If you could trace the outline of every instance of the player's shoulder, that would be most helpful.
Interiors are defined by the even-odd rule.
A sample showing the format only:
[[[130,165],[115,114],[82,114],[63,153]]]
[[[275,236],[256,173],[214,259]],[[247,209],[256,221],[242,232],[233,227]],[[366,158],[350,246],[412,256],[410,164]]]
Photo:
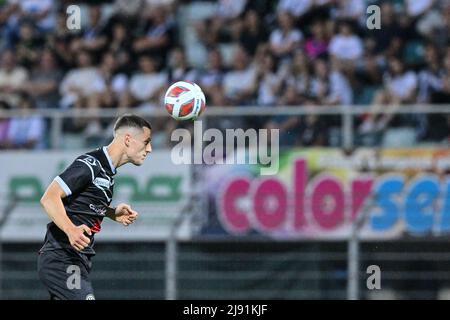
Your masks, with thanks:
[[[79,161],[84,163],[94,170],[94,171],[99,170],[100,170],[101,166],[101,163],[99,159],[99,150],[97,149],[78,156],[75,161]]]

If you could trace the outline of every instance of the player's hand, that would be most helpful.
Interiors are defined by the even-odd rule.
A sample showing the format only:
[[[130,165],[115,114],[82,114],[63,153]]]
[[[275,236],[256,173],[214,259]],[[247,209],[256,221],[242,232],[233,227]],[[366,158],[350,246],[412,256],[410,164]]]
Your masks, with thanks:
[[[85,234],[91,235],[92,233],[89,227],[83,224],[83,225],[73,227],[69,229],[66,233],[69,239],[71,246],[77,250],[80,251],[87,247],[89,245],[90,241],[90,240]]]
[[[117,206],[115,210],[115,221],[121,223],[125,226],[127,226],[134,222],[137,218],[138,217],[138,213],[132,209],[131,209],[130,205],[122,203]]]

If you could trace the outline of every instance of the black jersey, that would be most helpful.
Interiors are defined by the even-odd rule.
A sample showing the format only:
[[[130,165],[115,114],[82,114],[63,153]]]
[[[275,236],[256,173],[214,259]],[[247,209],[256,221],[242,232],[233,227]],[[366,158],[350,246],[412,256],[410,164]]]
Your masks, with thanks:
[[[65,192],[66,196],[63,200],[64,207],[70,220],[77,226],[84,224],[91,229],[90,244],[80,252],[85,254],[92,255],[96,254],[93,248],[95,233],[100,231],[102,221],[112,200],[114,183],[113,177],[116,171],[109,155],[106,147],[103,147],[78,157],[66,170],[54,179],[61,187]],[[51,250],[63,248],[72,248],[67,236],[54,222],[50,222],[47,226],[47,231],[44,244],[41,251]]]

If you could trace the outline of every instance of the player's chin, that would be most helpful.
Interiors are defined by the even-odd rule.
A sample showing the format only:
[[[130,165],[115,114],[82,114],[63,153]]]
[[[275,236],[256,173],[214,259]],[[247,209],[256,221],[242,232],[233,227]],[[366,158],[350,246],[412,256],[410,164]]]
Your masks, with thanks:
[[[140,159],[135,159],[133,162],[133,164],[137,166],[141,166],[144,162],[145,158],[138,158]]]

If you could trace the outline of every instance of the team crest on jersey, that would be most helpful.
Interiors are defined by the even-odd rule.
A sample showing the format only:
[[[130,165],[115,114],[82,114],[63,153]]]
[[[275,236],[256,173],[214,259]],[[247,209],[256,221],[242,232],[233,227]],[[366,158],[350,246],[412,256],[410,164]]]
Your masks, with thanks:
[[[89,156],[85,156],[87,157],[82,160],[86,161],[89,164],[93,166],[96,166],[97,164],[97,159],[93,158],[95,157]]]

